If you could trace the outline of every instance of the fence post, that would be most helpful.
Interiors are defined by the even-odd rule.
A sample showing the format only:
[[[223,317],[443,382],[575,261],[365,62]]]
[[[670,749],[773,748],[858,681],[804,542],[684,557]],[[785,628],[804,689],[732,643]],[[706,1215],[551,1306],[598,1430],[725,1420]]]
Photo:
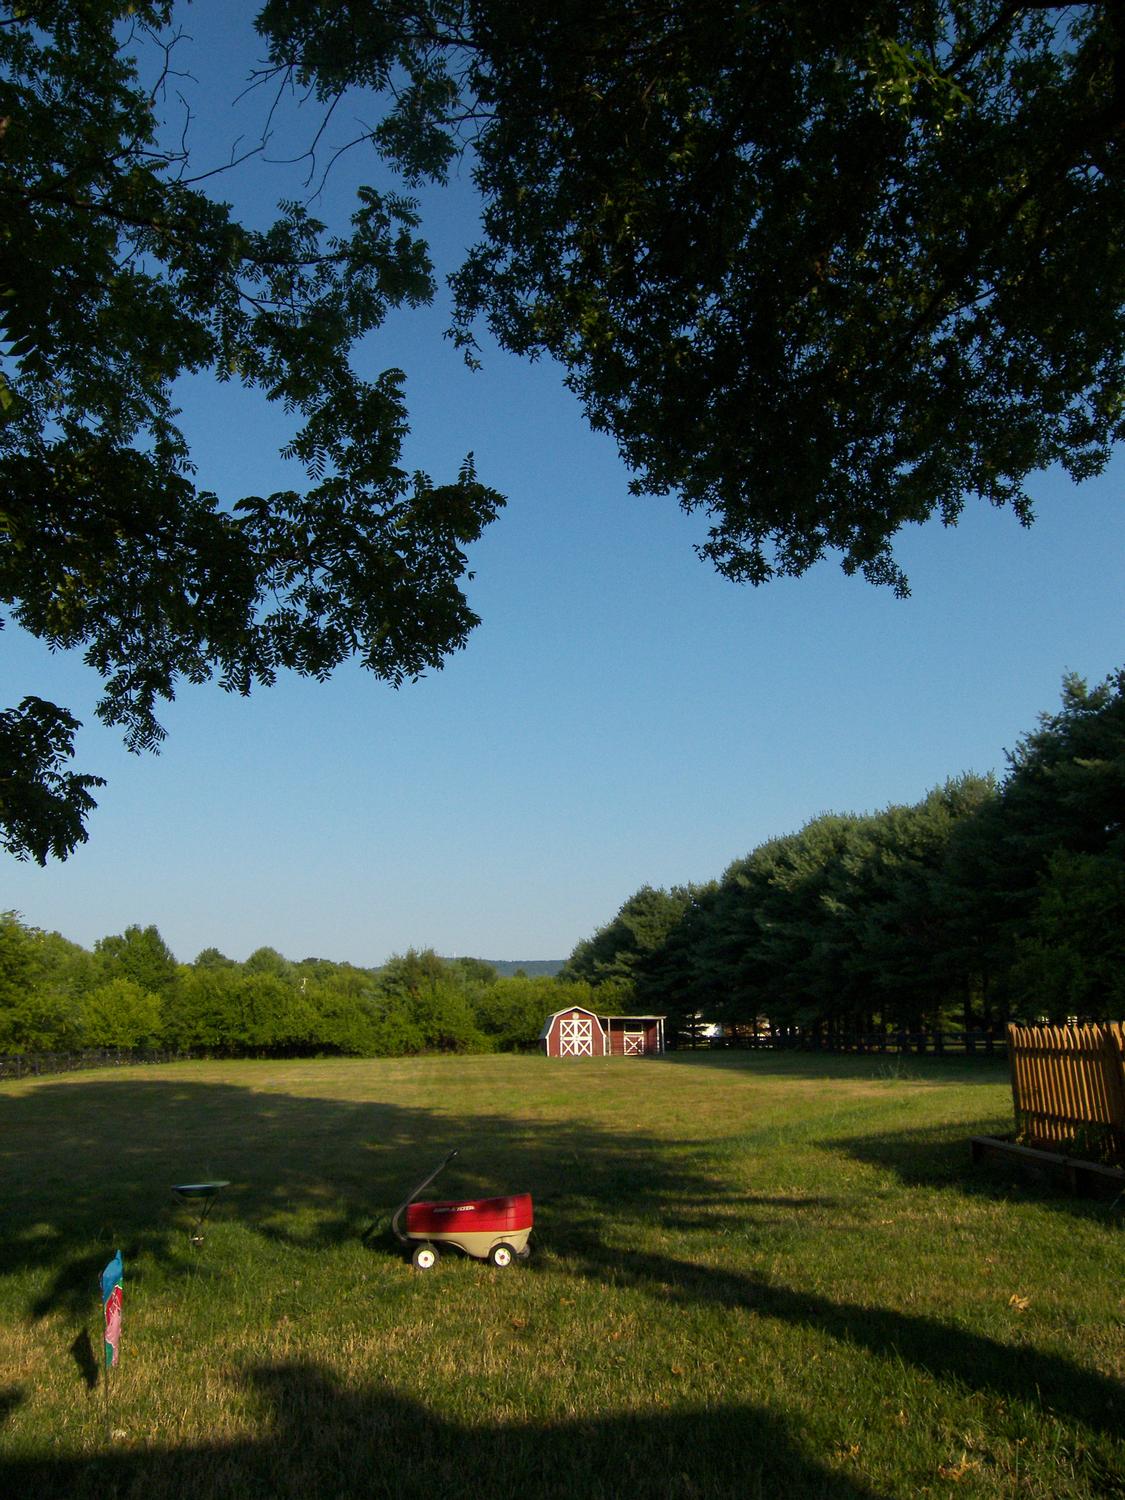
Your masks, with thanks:
[[[1109,1023],[1104,1029],[1103,1044],[1110,1122],[1110,1132],[1117,1160],[1125,1161],[1125,1027],[1118,1023]]]

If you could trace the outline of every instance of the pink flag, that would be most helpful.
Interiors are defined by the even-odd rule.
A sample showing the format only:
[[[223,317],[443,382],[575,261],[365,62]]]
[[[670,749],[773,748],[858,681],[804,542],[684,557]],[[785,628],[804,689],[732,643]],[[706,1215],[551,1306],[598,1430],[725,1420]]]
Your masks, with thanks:
[[[101,1281],[105,1318],[105,1365],[108,1370],[118,1364],[123,1294],[123,1266],[120,1251],[116,1251],[114,1258],[106,1267],[102,1274]]]

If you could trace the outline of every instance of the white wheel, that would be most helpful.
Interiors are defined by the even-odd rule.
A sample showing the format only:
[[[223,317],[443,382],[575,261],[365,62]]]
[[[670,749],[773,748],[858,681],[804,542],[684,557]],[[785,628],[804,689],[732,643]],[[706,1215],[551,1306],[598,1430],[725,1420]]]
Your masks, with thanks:
[[[419,1270],[428,1270],[435,1266],[440,1254],[432,1244],[419,1244],[414,1250],[412,1256],[412,1265]]]
[[[494,1246],[489,1253],[488,1259],[490,1264],[497,1268],[505,1268],[511,1265],[515,1253],[510,1245],[503,1242]]]

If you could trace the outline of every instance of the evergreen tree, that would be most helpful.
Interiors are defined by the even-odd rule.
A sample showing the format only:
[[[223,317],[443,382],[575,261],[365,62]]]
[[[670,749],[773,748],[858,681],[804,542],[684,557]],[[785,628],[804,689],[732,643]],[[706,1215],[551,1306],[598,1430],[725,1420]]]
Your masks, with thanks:
[[[632,985],[644,958],[659,949],[693,900],[693,888],[687,887],[659,890],[646,885],[625,901],[611,922],[597,931],[593,937],[578,944],[558,976],[564,981],[584,979],[595,985],[610,983]]]
[[[997,798],[959,828],[951,846],[947,880],[953,943],[959,955],[975,956],[993,1004],[1003,1013],[1014,1002],[1022,1014],[1071,1012],[1082,997],[1085,1012],[1105,1015],[1115,989],[1106,980],[1101,955],[1115,950],[1116,936],[1108,923],[1114,910],[1120,870],[1125,866],[1125,671],[1117,671],[1093,689],[1073,674],[1064,679],[1060,709],[1040,716],[1037,728],[1021,738],[1010,755]],[[1060,916],[1072,878],[1081,919],[1067,941],[1066,981],[1058,958],[1047,953],[1048,934],[1061,941]],[[1043,999],[1036,999],[1036,967],[1042,973]],[[1097,912],[1102,912],[1107,925],[1098,929]],[[1084,958],[1076,943],[1081,928]],[[1089,983],[1082,975],[1088,961]]]
[[[1037,1020],[1044,1016],[1058,1024],[1072,1018],[1084,1020],[1119,1020],[1125,1018],[1125,861],[1110,854],[1077,853],[1060,848],[1051,855],[1038,884],[1034,906],[1023,936],[1011,978],[1013,1008],[1022,1020]]]

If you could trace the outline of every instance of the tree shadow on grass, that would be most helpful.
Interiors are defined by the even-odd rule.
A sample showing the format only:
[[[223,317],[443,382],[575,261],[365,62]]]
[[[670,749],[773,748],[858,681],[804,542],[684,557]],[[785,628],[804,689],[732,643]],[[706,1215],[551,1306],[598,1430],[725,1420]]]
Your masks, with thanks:
[[[570,1269],[604,1284],[624,1284],[663,1300],[739,1309],[807,1328],[968,1388],[1053,1409],[1096,1431],[1118,1432],[1125,1411],[1120,1386],[1062,1356],[1010,1345],[938,1321],[874,1306],[843,1303],[748,1272],[706,1266],[628,1246],[629,1224],[680,1225],[699,1235],[773,1208],[719,1180],[704,1144],[569,1120],[539,1120],[476,1112],[465,1121],[432,1109],[261,1092],[231,1084],[117,1080],[50,1086],[0,1097],[0,1171],[4,1170],[0,1254],[5,1271],[47,1270],[50,1280],[32,1312],[68,1311],[85,1326],[98,1264],[88,1253],[90,1243],[130,1246],[130,1254],[194,1265],[170,1193],[171,1183],[215,1174],[233,1181],[223,1209],[266,1239],[318,1249],[359,1237],[375,1210],[387,1213],[453,1145],[463,1152],[435,1195],[452,1198],[533,1189],[538,1235]],[[493,1442],[510,1468],[524,1465],[532,1429],[496,1428],[484,1439],[443,1423],[393,1396],[356,1397],[322,1389],[324,1376],[292,1376],[320,1404],[346,1408],[347,1421],[366,1427],[415,1428],[441,1452],[464,1441],[483,1470]],[[629,1435],[655,1441],[659,1423],[625,1418],[596,1426],[591,1441],[608,1462]],[[715,1485],[724,1471],[719,1439],[732,1420],[730,1411],[692,1418],[690,1445],[713,1443]],[[733,1420],[766,1430],[795,1473],[803,1463],[773,1418],[748,1410]],[[788,1486],[798,1494],[856,1495],[833,1476],[814,1471]],[[237,1451],[231,1463],[250,1474],[274,1462],[282,1442]],[[387,1493],[420,1494],[433,1466],[421,1456],[407,1459],[407,1485]],[[562,1435],[585,1443],[585,1428],[552,1427],[544,1449],[561,1462]],[[109,1469],[129,1491],[139,1458]],[[906,1164],[912,1134],[890,1138]],[[948,1152],[952,1136],[937,1131],[933,1149]],[[183,1455],[164,1455],[170,1465],[189,1463]],[[562,1493],[531,1483],[532,1493]]]
[[[985,1117],[977,1121],[873,1134],[831,1142],[831,1148],[855,1161],[893,1173],[906,1187],[954,1189],[967,1196],[1019,1203],[1034,1203],[1117,1230],[1125,1226],[1123,1205],[1076,1196],[1063,1183],[1046,1174],[1032,1175],[999,1158],[986,1158],[976,1163],[971,1159],[971,1136],[997,1134],[994,1117]]]
[[[975,1055],[971,1057],[889,1052],[875,1052],[847,1054],[793,1050],[685,1049],[668,1054],[667,1062],[676,1067],[694,1066],[745,1078],[748,1083],[767,1078],[798,1081],[877,1081],[947,1085],[982,1084],[993,1085],[1009,1082],[1008,1064],[1003,1056]]]
[[[97,1387],[99,1379],[99,1366],[88,1329],[84,1328],[76,1335],[68,1351],[87,1390],[92,1391]]]
[[[790,1195],[743,1194],[730,1196],[725,1201],[728,1218],[731,1210],[741,1210],[751,1214],[756,1210],[774,1210],[786,1215],[813,1212],[820,1213],[833,1209],[846,1210],[852,1206],[837,1197],[811,1194],[798,1197]],[[713,1207],[704,1206],[694,1210],[677,1205],[660,1214],[660,1223],[665,1230],[704,1231],[716,1227],[716,1215]]]
[[[320,1249],[360,1236],[374,1213],[384,1216],[453,1145],[462,1153],[434,1191],[450,1198],[532,1188],[538,1234],[563,1256],[608,1223],[681,1219],[695,1229],[755,1209],[756,1199],[723,1184],[707,1166],[707,1147],[625,1127],[619,1131],[580,1121],[538,1121],[477,1112],[463,1121],[426,1109],[258,1092],[238,1085],[116,1079],[43,1087],[0,1099],[0,1167],[14,1191],[0,1194],[0,1262],[8,1273],[48,1272],[48,1285],[29,1310],[35,1318],[56,1312],[86,1324],[102,1256],[88,1253],[91,1241],[124,1248],[130,1290],[143,1285],[145,1258],[159,1260],[165,1277],[180,1263],[206,1270],[206,1260],[187,1251],[185,1216],[171,1200],[171,1184],[214,1174],[232,1183],[218,1209],[268,1240]],[[41,1454],[0,1465],[4,1492],[74,1497],[215,1495],[428,1497],[449,1491],[577,1497],[737,1495],[771,1497],[784,1493],[835,1500],[874,1500],[871,1492],[804,1453],[777,1415],[749,1406],[467,1428],[379,1385],[356,1390],[313,1366],[294,1365],[254,1371],[264,1436],[190,1449],[152,1449],[67,1460]],[[88,1336],[70,1346],[79,1377],[89,1384]]]
[[[2,1428],[12,1414],[25,1400],[25,1394],[22,1388],[17,1386],[0,1387],[0,1428]]]
[[[1025,1346],[1016,1347],[932,1318],[869,1305],[841,1302],[748,1273],[700,1265],[641,1250],[608,1249],[597,1235],[575,1228],[567,1248],[585,1273],[600,1280],[649,1291],[665,1301],[752,1310],[757,1315],[809,1328],[882,1358],[905,1362],[944,1382],[955,1382],[967,1389],[1025,1402],[1034,1409],[1048,1409],[1109,1436],[1118,1437],[1125,1422],[1125,1391],[1119,1383],[1061,1356]]]
[[[629,1128],[619,1131],[580,1121],[535,1121],[477,1112],[464,1120],[422,1108],[259,1091],[234,1084],[118,1078],[109,1081],[67,1082],[0,1097],[0,1263],[6,1275],[33,1270],[44,1287],[29,1309],[35,1319],[59,1311],[84,1325],[97,1291],[99,1273],[115,1248],[122,1248],[131,1288],[143,1283],[145,1260],[156,1259],[166,1274],[207,1274],[206,1252],[191,1252],[187,1237],[194,1215],[173,1200],[172,1184],[204,1178],[230,1179],[210,1221],[236,1220],[267,1240],[311,1250],[359,1240],[373,1226],[384,1235],[395,1207],[453,1146],[462,1153],[427,1196],[458,1198],[534,1189],[537,1224],[547,1237],[576,1203],[595,1221],[614,1202],[623,1213],[654,1218],[674,1209],[695,1222],[739,1200],[707,1167],[703,1146]]]
[[[41,1457],[0,1464],[6,1493],[84,1500],[113,1496],[162,1500],[166,1497],[269,1496],[284,1500],[388,1496],[400,1500],[428,1500],[448,1494],[498,1497],[526,1494],[541,1500],[619,1500],[622,1495],[650,1500],[696,1500],[700,1496],[737,1496],[741,1500],[769,1500],[788,1494],[807,1500],[876,1500],[872,1491],[803,1454],[778,1416],[749,1405],[545,1423],[468,1426],[446,1419],[383,1386],[344,1387],[332,1373],[309,1363],[258,1367],[248,1377],[256,1395],[264,1437],[186,1449],[119,1452],[82,1460]]]

